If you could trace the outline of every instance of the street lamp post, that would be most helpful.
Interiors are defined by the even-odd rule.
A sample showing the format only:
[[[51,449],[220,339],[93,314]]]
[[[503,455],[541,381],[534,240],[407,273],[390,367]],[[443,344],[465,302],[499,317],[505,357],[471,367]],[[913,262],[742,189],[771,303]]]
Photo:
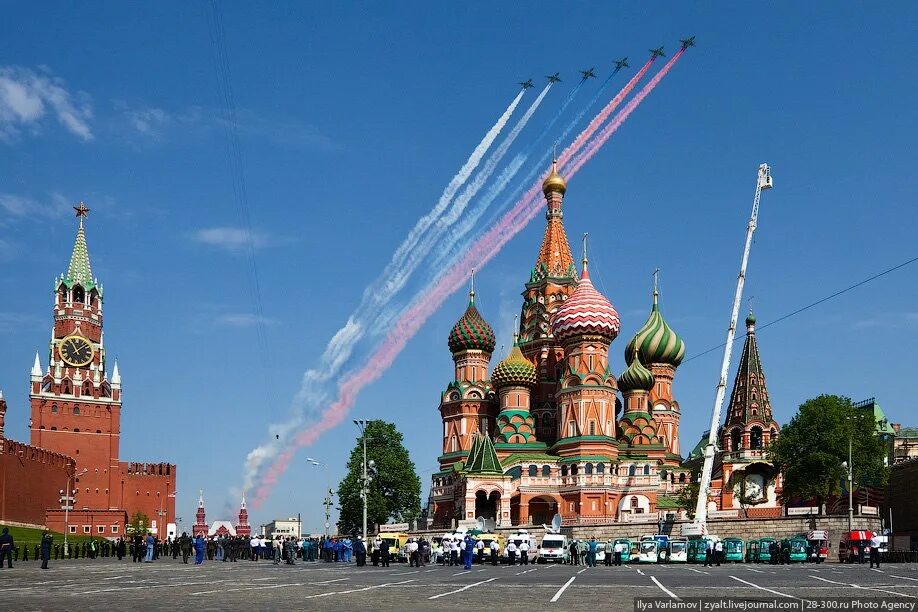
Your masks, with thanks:
[[[323,503],[325,507],[325,538],[328,539],[329,535],[330,519],[333,491],[328,480],[328,466],[326,463],[318,461],[312,457],[307,457],[306,459],[310,465],[318,467],[326,467],[327,485],[327,493]]]
[[[89,471],[86,467],[78,473],[68,476],[65,490],[60,490],[60,501],[65,512],[65,526],[64,533],[63,554],[65,558],[68,553],[68,541],[67,541],[69,529],[69,510],[74,507],[75,497],[77,490],[71,488],[71,480],[73,479],[75,485],[75,479]]]
[[[362,534],[365,542],[367,539],[367,514],[368,500],[369,484],[373,476],[368,475],[368,469],[372,470],[375,466],[375,462],[367,460],[366,429],[369,421],[364,419],[352,421],[357,425],[361,432],[363,452],[362,472],[361,483],[361,497],[363,501]]]
[[[849,532],[853,530],[853,472],[852,449],[852,437],[849,432],[849,454],[848,461],[842,463],[843,467],[847,468],[848,472],[847,478],[848,482],[849,503],[848,514],[848,530]]]

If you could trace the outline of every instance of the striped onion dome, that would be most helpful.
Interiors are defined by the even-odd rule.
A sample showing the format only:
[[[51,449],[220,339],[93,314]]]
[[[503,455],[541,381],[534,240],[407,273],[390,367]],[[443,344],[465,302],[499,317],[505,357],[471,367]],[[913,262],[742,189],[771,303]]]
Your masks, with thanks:
[[[585,259],[584,258],[583,273],[575,291],[556,311],[552,320],[552,333],[559,341],[563,342],[570,338],[583,335],[598,335],[606,337],[610,342],[616,338],[620,329],[620,318],[607,298],[595,289],[590,279]]]
[[[449,349],[453,353],[468,350],[480,350],[492,354],[496,344],[495,335],[491,327],[480,314],[475,305],[474,300],[475,293],[473,289],[470,293],[469,304],[464,314],[453,327],[449,335],[448,342]]]
[[[625,393],[637,390],[648,391],[653,388],[654,382],[653,374],[642,364],[639,358],[635,359],[637,348],[634,348],[631,364],[622,374],[618,381],[618,389]]]
[[[519,347],[518,341],[515,340],[513,347],[507,357],[497,364],[491,375],[491,383],[496,388],[514,385],[534,387],[536,383],[536,369],[532,362],[523,355]]]
[[[681,338],[671,329],[662,316],[658,303],[658,293],[655,289],[653,296],[653,306],[649,317],[645,324],[636,334],[625,348],[625,360],[630,365],[634,359],[635,354],[639,354],[640,361],[646,364],[668,364],[675,368],[679,366],[685,356],[685,345]]]

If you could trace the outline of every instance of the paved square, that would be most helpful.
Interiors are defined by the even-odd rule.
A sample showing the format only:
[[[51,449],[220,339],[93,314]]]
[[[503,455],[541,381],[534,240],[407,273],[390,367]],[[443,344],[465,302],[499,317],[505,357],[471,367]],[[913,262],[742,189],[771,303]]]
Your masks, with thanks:
[[[634,610],[634,597],[688,598],[699,597],[792,598],[810,597],[897,598],[918,605],[918,564],[884,565],[879,571],[863,566],[830,564],[781,566],[736,564],[710,568],[694,565],[629,565],[621,568],[548,565],[506,566],[475,565],[470,572],[457,567],[429,566],[413,569],[403,564],[385,568],[319,563],[274,566],[270,561],[208,562],[198,568],[167,558],[147,565],[106,559],[51,562],[51,570],[42,571],[36,562],[21,562],[12,569],[0,571],[3,610],[81,610],[132,609],[257,610],[277,609],[298,610],[482,610],[489,609],[512,610]]]

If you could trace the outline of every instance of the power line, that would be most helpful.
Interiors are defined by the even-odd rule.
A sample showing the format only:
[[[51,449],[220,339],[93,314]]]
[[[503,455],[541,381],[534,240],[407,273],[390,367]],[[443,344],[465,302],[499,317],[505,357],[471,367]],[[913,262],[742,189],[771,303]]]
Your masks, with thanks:
[[[758,326],[758,330],[764,329],[786,320],[814,307],[828,301],[886,275],[918,261],[918,257],[915,257],[882,271],[845,288],[822,298],[762,325]],[[726,343],[722,343],[704,351],[694,355],[684,360],[683,364],[703,356],[709,353],[724,347]]]

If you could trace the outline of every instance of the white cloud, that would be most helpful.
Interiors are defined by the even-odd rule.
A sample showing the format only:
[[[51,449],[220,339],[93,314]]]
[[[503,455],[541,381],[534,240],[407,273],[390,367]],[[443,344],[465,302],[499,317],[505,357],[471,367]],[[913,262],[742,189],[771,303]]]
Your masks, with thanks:
[[[215,320],[216,325],[238,328],[252,327],[258,324],[270,325],[275,323],[275,320],[266,317],[251,313],[229,313],[218,316]]]
[[[224,227],[217,227],[213,228],[204,228],[196,231],[193,236],[194,240],[202,244],[213,246],[234,252],[242,251],[250,247],[258,248],[272,245],[278,243],[261,232],[257,231],[250,232],[244,228]]]
[[[0,208],[6,218],[26,218],[57,219],[62,218],[71,213],[72,203],[60,193],[53,192],[43,199],[39,199],[8,193],[0,193]]]
[[[81,91],[74,94],[67,90],[63,80],[48,73],[40,73],[26,68],[15,66],[0,66],[0,140],[10,141],[20,135],[23,129],[27,128],[34,132],[39,131],[46,115],[52,115],[69,131],[85,141],[91,140],[93,136],[89,123],[93,116],[89,95]]]
[[[124,111],[124,116],[128,120],[129,124],[141,134],[158,140],[162,135],[163,131],[173,122],[173,117],[163,109],[152,107],[137,109],[129,109]]]

